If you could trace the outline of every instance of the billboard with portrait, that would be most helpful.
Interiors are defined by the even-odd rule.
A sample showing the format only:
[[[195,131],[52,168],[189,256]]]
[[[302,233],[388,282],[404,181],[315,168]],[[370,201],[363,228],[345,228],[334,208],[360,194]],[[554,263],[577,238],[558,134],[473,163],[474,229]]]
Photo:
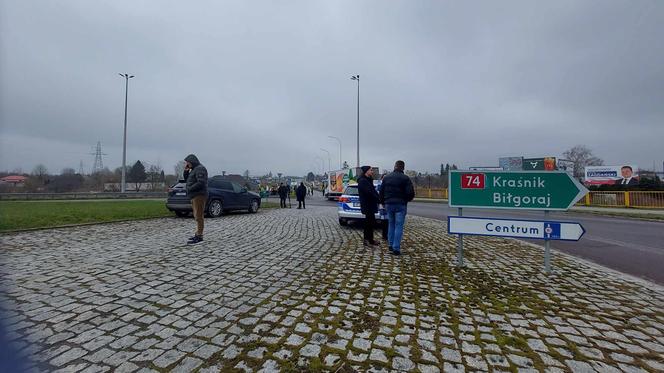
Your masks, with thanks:
[[[601,166],[589,166],[585,167],[585,183],[589,185],[601,185],[605,184],[612,185],[620,185],[631,186],[638,185],[638,168],[632,164],[622,164],[624,165]]]

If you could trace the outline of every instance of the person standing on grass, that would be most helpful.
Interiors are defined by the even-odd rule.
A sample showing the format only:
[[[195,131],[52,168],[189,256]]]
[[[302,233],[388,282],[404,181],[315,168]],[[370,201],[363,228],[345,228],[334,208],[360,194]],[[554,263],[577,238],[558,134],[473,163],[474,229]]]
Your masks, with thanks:
[[[361,166],[362,173],[358,179],[358,189],[361,211],[365,217],[364,220],[363,245],[366,246],[374,246],[379,244],[374,239],[374,226],[376,222],[375,215],[378,211],[379,196],[373,184],[373,169],[369,166]]]
[[[302,181],[301,183],[296,189],[296,196],[298,203],[298,209],[306,208],[305,203],[305,199],[308,192],[306,187]]]
[[[407,209],[407,203],[413,200],[415,195],[414,188],[412,182],[408,176],[404,174],[405,163],[399,159],[395,164],[393,172],[384,177],[380,191],[380,200],[381,204],[385,205],[388,217],[389,226],[388,231],[388,242],[390,253],[397,256],[401,254],[401,242]]]
[[[204,219],[204,211],[208,196],[207,182],[208,176],[207,170],[200,162],[194,154],[190,154],[185,158],[186,168],[190,170],[186,180],[186,190],[192,204],[193,213],[197,226],[195,235],[188,240],[187,244],[196,244],[203,241]]]

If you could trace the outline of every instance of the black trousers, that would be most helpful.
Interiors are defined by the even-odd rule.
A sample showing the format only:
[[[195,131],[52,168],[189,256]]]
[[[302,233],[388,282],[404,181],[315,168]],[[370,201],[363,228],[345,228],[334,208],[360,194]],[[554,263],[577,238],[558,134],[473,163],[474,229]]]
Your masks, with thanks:
[[[374,236],[373,234],[375,222],[375,215],[370,213],[369,214],[365,214],[364,225],[364,240],[371,242],[374,242]]]
[[[388,230],[389,224],[387,220],[383,220],[381,224],[382,232],[382,236],[385,241],[389,240],[388,239]]]
[[[283,208],[287,207],[286,204],[286,198],[284,197],[280,197],[280,207]]]
[[[306,208],[305,206],[305,202],[303,199],[302,201],[298,201],[298,208]]]

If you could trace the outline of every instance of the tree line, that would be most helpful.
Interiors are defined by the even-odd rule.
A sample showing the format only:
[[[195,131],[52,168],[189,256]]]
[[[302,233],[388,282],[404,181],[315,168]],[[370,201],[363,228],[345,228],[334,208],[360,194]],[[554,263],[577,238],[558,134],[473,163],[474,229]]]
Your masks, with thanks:
[[[27,192],[58,193],[90,191],[102,192],[110,188],[104,188],[111,184],[111,190],[120,189],[122,167],[118,167],[112,171],[107,168],[88,174],[84,174],[72,168],[63,168],[58,175],[50,173],[46,166],[38,163],[33,169],[31,173],[27,174],[17,170],[11,173],[0,173],[1,176],[14,175],[21,175],[27,178],[24,184],[20,187],[8,184],[0,185],[0,192]],[[166,175],[164,171],[160,165],[150,165],[146,166],[139,160],[126,168],[126,182],[136,191],[146,190],[155,191],[163,191],[167,185],[176,181],[177,177],[173,175]]]

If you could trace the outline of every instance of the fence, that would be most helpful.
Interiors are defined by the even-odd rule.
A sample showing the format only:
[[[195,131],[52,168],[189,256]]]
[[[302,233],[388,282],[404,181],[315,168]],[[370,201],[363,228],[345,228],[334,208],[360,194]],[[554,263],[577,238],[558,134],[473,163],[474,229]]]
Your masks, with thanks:
[[[0,193],[0,200],[55,200],[106,199],[135,199],[158,198],[167,198],[167,192],[142,192],[120,193],[113,193],[105,192],[101,193],[97,192],[82,192],[78,193]]]
[[[448,199],[448,189],[444,188],[416,188],[416,198],[421,198],[444,199]]]
[[[619,207],[646,208],[664,208],[664,191],[615,191],[611,192],[590,192],[583,198],[575,205],[582,206]],[[441,189],[416,188],[416,198],[448,199],[448,189]]]
[[[576,205],[611,207],[622,207],[645,208],[664,208],[664,191],[633,191],[629,192],[623,191],[614,191],[612,192],[590,192],[581,200]]]

